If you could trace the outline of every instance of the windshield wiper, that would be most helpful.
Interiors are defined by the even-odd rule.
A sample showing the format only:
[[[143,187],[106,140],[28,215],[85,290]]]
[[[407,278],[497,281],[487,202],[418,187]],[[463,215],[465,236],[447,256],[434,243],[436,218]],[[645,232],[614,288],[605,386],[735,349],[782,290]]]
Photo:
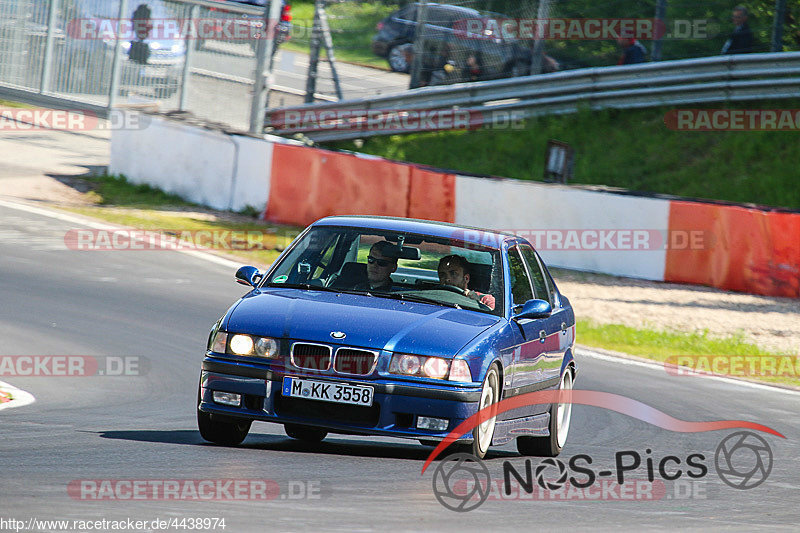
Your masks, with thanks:
[[[268,287],[282,288],[293,288],[310,290],[319,291],[340,292],[344,292],[344,291],[320,285],[316,285],[307,283],[280,283],[272,282],[267,284]]]
[[[272,282],[267,284],[267,287],[284,288],[293,288],[317,291],[333,292],[335,293],[364,295],[373,296],[372,292],[345,289],[341,289],[306,283],[280,283]]]
[[[449,302],[445,302],[438,300],[415,295],[411,295],[401,292],[395,292],[391,293],[383,292],[378,292],[373,294],[376,296],[405,301],[409,301],[419,303],[427,303],[460,309],[463,309],[462,306],[456,303]]]

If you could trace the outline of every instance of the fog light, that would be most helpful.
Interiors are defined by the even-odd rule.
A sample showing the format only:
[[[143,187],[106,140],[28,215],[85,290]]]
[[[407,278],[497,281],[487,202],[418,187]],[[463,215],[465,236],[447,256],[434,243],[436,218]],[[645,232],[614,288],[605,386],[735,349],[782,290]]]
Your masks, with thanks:
[[[449,423],[448,419],[435,418],[431,417],[418,416],[416,425],[418,429],[422,429],[438,431],[444,431],[448,429]]]
[[[213,399],[215,403],[231,406],[237,407],[241,406],[241,396],[240,394],[224,392],[220,391],[213,391]]]

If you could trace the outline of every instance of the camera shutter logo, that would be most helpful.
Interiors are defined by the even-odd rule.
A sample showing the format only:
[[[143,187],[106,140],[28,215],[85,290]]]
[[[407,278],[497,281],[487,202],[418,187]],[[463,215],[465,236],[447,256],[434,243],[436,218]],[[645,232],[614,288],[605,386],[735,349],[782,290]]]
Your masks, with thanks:
[[[535,475],[537,482],[543,489],[550,490],[558,490],[564,485],[567,480],[568,475],[568,471],[565,464],[561,461],[556,459],[549,458],[542,460],[535,470]],[[550,467],[554,467],[558,469],[559,473],[555,481],[550,481],[544,478],[545,472]]]
[[[483,462],[473,455],[464,453],[455,453],[442,460],[435,470],[433,478],[433,491],[436,498],[447,509],[458,512],[466,512],[476,508],[483,504],[489,496],[491,478],[489,471]],[[463,494],[456,493],[456,487],[463,485],[468,490]]]
[[[728,436],[720,442],[715,454],[715,468],[721,480],[728,485],[736,489],[745,490],[753,488],[761,484],[767,479],[772,469],[773,457],[772,451],[765,439],[755,433],[747,431],[739,431]]]

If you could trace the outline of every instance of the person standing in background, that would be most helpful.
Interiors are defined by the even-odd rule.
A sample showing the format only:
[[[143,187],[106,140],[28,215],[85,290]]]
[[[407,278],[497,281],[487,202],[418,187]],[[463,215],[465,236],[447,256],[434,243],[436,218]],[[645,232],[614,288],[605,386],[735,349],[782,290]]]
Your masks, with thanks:
[[[754,36],[747,22],[748,18],[748,11],[745,6],[739,5],[734,8],[732,15],[732,20],[735,26],[734,30],[729,38],[722,47],[721,54],[732,54],[751,53],[753,50]]]

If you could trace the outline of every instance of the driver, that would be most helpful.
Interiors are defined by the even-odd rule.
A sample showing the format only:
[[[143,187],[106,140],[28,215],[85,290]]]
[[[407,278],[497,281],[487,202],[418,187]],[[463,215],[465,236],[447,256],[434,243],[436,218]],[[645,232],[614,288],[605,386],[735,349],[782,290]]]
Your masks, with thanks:
[[[457,287],[463,290],[466,297],[473,299],[485,305],[491,310],[495,310],[495,298],[490,294],[484,294],[467,288],[470,280],[469,265],[466,259],[458,255],[450,255],[444,257],[439,261],[438,272],[440,283]]]
[[[398,266],[396,257],[391,257],[387,255],[388,249],[396,246],[387,241],[379,241],[372,245],[367,258],[367,281],[357,285],[354,289],[359,290],[380,290],[387,291],[391,290],[392,286],[391,274],[396,271]]]

